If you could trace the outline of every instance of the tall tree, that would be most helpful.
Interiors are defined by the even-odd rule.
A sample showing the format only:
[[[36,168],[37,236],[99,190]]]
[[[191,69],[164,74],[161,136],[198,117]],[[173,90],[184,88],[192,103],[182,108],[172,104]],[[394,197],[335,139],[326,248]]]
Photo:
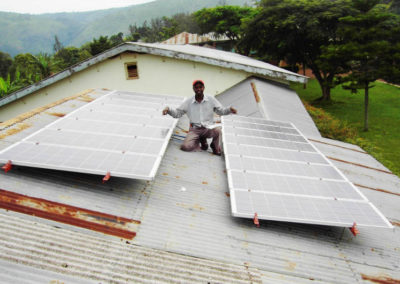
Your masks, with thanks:
[[[196,34],[200,33],[200,29],[199,26],[196,21],[195,18],[194,14],[183,13],[179,13],[172,16],[172,20],[177,23],[177,33],[180,33],[185,31],[191,33],[196,33]]]
[[[246,18],[252,17],[255,13],[255,9],[250,7],[230,6],[220,6],[212,8],[204,8],[194,13],[195,18],[199,26],[202,34],[212,32],[219,36],[224,36],[228,37],[232,41],[236,41],[240,38],[241,30],[242,20]]]
[[[0,51],[0,77],[6,78],[8,73],[8,71],[10,67],[11,66],[13,61],[11,57],[8,53],[4,53]]]
[[[393,46],[400,47],[400,42],[398,34],[400,24],[398,16],[387,12],[387,5],[379,5],[380,0],[353,0],[352,5],[355,10],[355,14],[341,19],[341,25],[338,32],[345,40],[343,44],[338,46],[341,51],[346,57],[350,72],[347,76],[342,78],[342,81],[346,82],[345,87],[356,93],[358,88],[364,91],[364,131],[367,131],[369,127],[368,118],[369,96],[369,89],[373,87],[373,82],[386,76],[391,76],[393,71],[393,65],[387,64],[393,61]],[[398,42],[390,42],[396,38]]]
[[[182,32],[199,33],[200,31],[199,27],[197,23],[193,14],[178,13],[170,17],[164,17],[152,19],[149,27],[146,20],[141,27],[135,24],[129,26],[130,35],[128,36],[128,40],[137,41],[153,42],[162,41]]]
[[[123,33],[121,32],[117,33],[119,34],[115,34],[110,37],[110,40],[111,46],[115,46],[120,44],[124,42],[123,35]]]
[[[140,41],[139,40],[141,36],[141,34],[140,34],[138,26],[135,24],[133,25],[129,25],[129,29],[130,35],[129,34],[128,39],[134,42]]]
[[[56,34],[54,40],[56,41],[54,42],[53,47],[54,53],[58,53],[59,51],[63,49],[63,46],[59,40],[57,35]]]
[[[22,84],[27,85],[32,84],[40,80],[40,71],[38,65],[36,64],[36,60],[32,54],[28,53],[24,54],[19,54],[14,57],[14,61],[9,70],[11,76],[11,80],[14,81],[18,75]]]
[[[390,11],[399,15],[400,15],[400,0],[390,0],[389,5],[390,3]]]
[[[179,33],[180,33],[178,26],[179,26],[178,21],[177,21],[172,17],[173,18],[166,17],[162,17],[161,40],[164,40],[169,38]]]
[[[109,49],[112,47],[111,43],[108,39],[108,36],[101,36],[97,39],[94,38],[92,42],[90,42],[89,46],[91,55],[96,55]]]
[[[330,53],[329,56],[324,56],[322,47],[329,44],[341,42],[342,38],[337,35],[337,30],[339,23],[339,19],[349,14],[349,7],[350,1],[345,0],[263,0],[260,3],[260,12],[251,20],[246,23],[246,27],[239,46],[248,53],[254,53],[260,58],[268,57],[276,61],[289,59],[293,63],[300,63],[310,68],[320,85],[322,93],[321,100],[331,101],[330,91],[336,85],[335,76],[346,71],[343,67],[341,54],[337,53]]]
[[[60,71],[91,57],[91,55],[87,48],[81,48],[81,49],[74,47],[65,47],[62,49],[54,55],[54,64],[56,65],[56,69],[53,71]]]

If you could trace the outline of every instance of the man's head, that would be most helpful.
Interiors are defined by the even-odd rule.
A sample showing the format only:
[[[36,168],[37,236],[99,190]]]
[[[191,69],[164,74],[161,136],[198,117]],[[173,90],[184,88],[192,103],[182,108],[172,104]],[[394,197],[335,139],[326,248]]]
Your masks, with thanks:
[[[203,95],[204,89],[205,89],[204,82],[201,80],[195,80],[193,83],[193,89],[196,95]]]

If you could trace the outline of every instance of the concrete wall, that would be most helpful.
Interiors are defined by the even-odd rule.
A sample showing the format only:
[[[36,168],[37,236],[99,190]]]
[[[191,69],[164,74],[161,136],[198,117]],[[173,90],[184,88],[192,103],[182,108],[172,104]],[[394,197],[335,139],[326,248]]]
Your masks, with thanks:
[[[112,90],[129,91],[157,94],[162,94],[184,96],[189,96],[193,94],[192,85],[192,81],[199,78],[204,80],[206,86],[205,93],[212,95],[218,94],[251,75],[245,72],[210,65],[146,54],[125,53],[99,63],[48,86],[0,108],[0,122],[5,121],[33,109],[92,88],[107,88]],[[125,68],[125,63],[131,63],[136,62],[138,67],[139,79],[127,79]]]

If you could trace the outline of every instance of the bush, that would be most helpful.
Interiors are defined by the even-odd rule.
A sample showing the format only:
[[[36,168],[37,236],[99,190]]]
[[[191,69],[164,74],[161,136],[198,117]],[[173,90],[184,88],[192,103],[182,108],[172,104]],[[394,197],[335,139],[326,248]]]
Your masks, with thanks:
[[[366,140],[359,137],[357,129],[355,127],[351,127],[346,121],[342,121],[335,118],[321,108],[315,107],[304,101],[303,102],[304,105],[314,121],[322,136],[328,138],[345,142],[358,145],[366,151],[368,152],[373,149],[373,145]]]

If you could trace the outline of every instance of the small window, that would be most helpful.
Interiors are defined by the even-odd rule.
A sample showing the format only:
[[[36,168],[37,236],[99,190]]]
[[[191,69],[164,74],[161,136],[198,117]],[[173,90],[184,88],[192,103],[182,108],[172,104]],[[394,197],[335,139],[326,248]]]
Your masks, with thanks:
[[[125,64],[126,68],[127,79],[138,79],[138,71],[137,64],[135,63],[127,63]]]

